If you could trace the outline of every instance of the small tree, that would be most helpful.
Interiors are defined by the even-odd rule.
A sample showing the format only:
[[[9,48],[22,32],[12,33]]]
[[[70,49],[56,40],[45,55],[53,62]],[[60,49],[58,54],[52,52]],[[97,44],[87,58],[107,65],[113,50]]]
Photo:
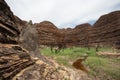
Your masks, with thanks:
[[[19,40],[20,45],[25,49],[28,50],[31,55],[31,56],[35,56],[41,58],[43,57],[40,55],[39,48],[39,42],[38,33],[35,26],[31,23],[31,21],[28,23],[26,23],[25,28],[22,29]]]

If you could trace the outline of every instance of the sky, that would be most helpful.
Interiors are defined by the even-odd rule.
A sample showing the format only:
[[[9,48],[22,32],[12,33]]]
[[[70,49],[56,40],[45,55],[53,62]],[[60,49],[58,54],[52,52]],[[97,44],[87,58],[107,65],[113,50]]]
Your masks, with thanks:
[[[113,11],[120,10],[120,0],[4,0],[7,2],[11,9],[14,14],[15,15],[22,19],[27,21],[32,20],[34,24],[35,23],[38,23],[46,20],[51,22],[55,24],[58,28],[67,28],[69,27],[74,28],[76,25],[86,23],[94,24],[97,19],[99,19],[100,16],[111,12]]]

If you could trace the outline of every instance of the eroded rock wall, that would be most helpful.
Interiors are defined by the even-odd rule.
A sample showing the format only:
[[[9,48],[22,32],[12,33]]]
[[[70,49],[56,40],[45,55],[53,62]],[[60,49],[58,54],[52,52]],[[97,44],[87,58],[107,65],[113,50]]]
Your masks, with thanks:
[[[15,22],[15,19],[13,14],[10,10],[9,6],[6,4],[4,0],[0,0],[0,42],[4,43],[8,43],[13,42],[11,43],[16,43],[17,38],[20,33],[20,32]]]
[[[39,43],[42,45],[49,45],[47,46],[53,45],[57,45],[58,42],[61,36],[62,36],[60,32],[56,26],[52,23],[48,21],[44,21],[38,24],[36,24],[37,30],[38,30],[39,38]]]
[[[61,41],[62,43],[68,47],[76,46],[87,47],[105,46],[113,47],[118,48],[119,48],[120,44],[120,11],[114,11],[116,12],[112,12],[108,14],[106,14],[100,17],[92,27],[89,23],[87,23],[78,25],[74,28],[61,29],[57,29],[57,27],[51,23],[51,24],[46,23],[48,22],[43,22],[36,26],[40,27],[39,28],[39,35],[41,36],[40,43],[43,44],[48,44],[53,43],[51,44],[59,43]],[[56,35],[58,36],[55,36]]]
[[[116,12],[112,12],[108,14],[101,16],[98,20],[93,26],[92,28],[92,32],[91,41],[95,41],[93,42],[103,45],[111,46],[115,47],[120,40],[120,11],[114,11]]]

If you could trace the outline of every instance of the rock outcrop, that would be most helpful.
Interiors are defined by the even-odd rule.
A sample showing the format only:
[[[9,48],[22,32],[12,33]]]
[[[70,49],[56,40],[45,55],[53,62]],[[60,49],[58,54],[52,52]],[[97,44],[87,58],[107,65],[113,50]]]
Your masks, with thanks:
[[[87,23],[86,24],[82,24],[77,26],[73,29],[70,28],[66,29],[58,29],[55,25],[50,22],[46,21],[44,21],[38,24],[36,24],[37,28],[40,38],[39,40],[40,44],[44,45],[48,45],[48,46],[52,44],[53,45],[57,45],[61,44],[63,47],[63,45],[68,47],[73,46],[84,46],[82,45],[89,43],[84,41],[88,39],[85,39],[89,37],[87,37],[89,33],[89,29],[91,28],[91,25]]]
[[[89,37],[91,37],[91,41],[94,41],[92,42],[100,45],[112,46],[115,47],[116,45],[120,45],[118,44],[117,44],[120,40],[120,11],[114,11],[116,12],[112,12],[108,14],[101,16],[98,20],[93,26],[92,29],[92,33],[90,34],[93,34]]]
[[[16,26],[17,24],[18,28],[20,31],[26,27],[26,25],[28,22],[24,20],[22,20],[18,17],[14,15]]]
[[[40,42],[40,43],[44,44],[43,43],[47,45],[53,43],[51,44],[59,43],[61,40],[61,44],[62,43],[66,46],[68,47],[73,46],[89,47],[104,46],[114,47],[118,49],[120,48],[120,11],[114,11],[116,12],[112,12],[108,14],[101,16],[92,27],[91,25],[87,23],[78,25],[75,28],[71,29],[72,28],[64,29],[57,29],[57,27],[51,23],[49,22],[42,22],[38,25],[36,26],[40,27],[42,27],[38,29],[40,30],[38,30],[41,37]],[[58,35],[60,37],[57,37]],[[56,34],[57,36],[55,36]],[[59,39],[60,41],[58,41]]]
[[[66,36],[66,40],[67,40],[66,42],[69,42],[68,45],[70,46],[69,44],[71,44],[71,46],[82,46],[85,47],[88,46],[89,31],[90,31],[91,25],[87,23],[78,25],[73,29],[68,32]],[[67,37],[69,38],[67,39]],[[69,37],[68,36],[69,36]],[[71,41],[70,41],[71,40]]]
[[[31,59],[31,57],[26,50],[22,49],[18,44],[18,40],[20,32],[20,31],[16,22],[17,18],[16,20],[15,17],[11,11],[9,7],[4,0],[0,0],[0,79],[5,80],[10,80],[19,72],[23,69],[33,64],[34,64],[34,60]]]
[[[9,42],[16,43],[17,38],[16,40],[16,38],[20,33],[20,32],[15,22],[15,19],[13,14],[10,10],[9,5],[8,7],[4,0],[0,0],[0,42],[7,43],[11,43]]]
[[[28,53],[18,46],[12,46],[8,45],[9,47],[9,48],[4,46],[0,46],[0,78],[3,80],[10,80],[11,79],[18,73],[23,69],[29,66],[34,64],[34,60],[32,60]]]
[[[36,24],[37,30],[38,30],[39,38],[39,43],[42,45],[46,45],[50,46],[53,45],[54,46],[58,44],[58,41],[62,35],[61,34],[57,27],[52,23],[48,21],[44,21],[38,24]]]
[[[65,38],[68,40],[64,42],[68,43],[66,44],[69,45],[76,46],[91,47],[102,46],[106,46],[113,47],[119,49],[120,47],[120,11],[114,11],[116,12],[112,12],[108,14],[101,16],[96,22],[93,26],[89,25],[88,23],[86,24],[79,25],[77,26],[73,29],[66,29],[66,31],[64,31],[66,36],[67,33],[67,36]]]

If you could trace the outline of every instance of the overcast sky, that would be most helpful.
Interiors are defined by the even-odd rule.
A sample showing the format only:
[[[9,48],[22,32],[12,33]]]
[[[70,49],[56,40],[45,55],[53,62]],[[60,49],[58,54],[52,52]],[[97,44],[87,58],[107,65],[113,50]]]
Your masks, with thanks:
[[[9,5],[11,9],[14,13],[16,15],[20,18],[27,21],[32,20],[35,24],[36,22],[38,23],[42,21],[47,20],[53,22],[56,26],[60,28],[75,27],[75,25],[76,25],[88,22],[92,24],[102,15],[113,11],[120,10],[120,0],[6,0],[6,1]]]

